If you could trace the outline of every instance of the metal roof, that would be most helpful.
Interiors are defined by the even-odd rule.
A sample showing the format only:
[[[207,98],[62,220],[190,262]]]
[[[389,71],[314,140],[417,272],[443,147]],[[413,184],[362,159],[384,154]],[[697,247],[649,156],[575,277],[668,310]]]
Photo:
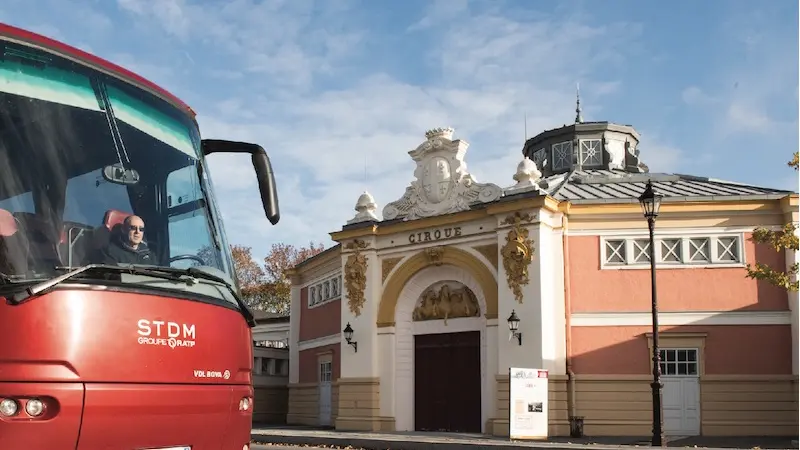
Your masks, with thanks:
[[[573,203],[608,203],[635,202],[643,191],[648,180],[652,180],[655,191],[664,196],[664,202],[693,201],[764,199],[778,199],[794,192],[790,191],[753,186],[735,182],[682,174],[634,173],[617,170],[576,170],[568,173],[554,175],[543,180],[546,184],[545,189],[549,195],[560,201],[567,200]]]
[[[755,186],[736,182],[682,174],[675,174],[640,172],[630,172],[622,170],[590,169],[579,170],[553,175],[540,180],[540,187],[549,195],[559,201],[568,201],[573,204],[630,203],[638,203],[638,198],[644,190],[648,180],[652,180],[655,191],[664,196],[662,202],[685,202],[753,200],[777,200],[796,192]],[[506,191],[505,195],[496,201],[499,203],[541,195],[537,190],[525,190],[520,192]],[[342,231],[372,226],[377,222],[361,222],[342,226]],[[401,218],[378,222],[384,226],[405,221]],[[471,209],[480,209],[494,202],[471,204]],[[322,254],[322,253],[299,264],[298,268]]]

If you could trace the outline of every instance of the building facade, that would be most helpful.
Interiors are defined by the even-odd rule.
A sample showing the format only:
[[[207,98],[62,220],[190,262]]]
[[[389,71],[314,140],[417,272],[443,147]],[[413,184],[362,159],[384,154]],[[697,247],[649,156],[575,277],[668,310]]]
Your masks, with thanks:
[[[289,345],[290,323],[288,316],[282,316],[261,311],[255,311],[256,326],[252,328],[253,344],[253,376],[254,398],[253,422],[260,424],[286,424],[288,408],[289,361]]]
[[[797,383],[797,295],[746,277],[745,265],[761,262],[782,270],[796,262],[795,252],[779,252],[748,240],[756,227],[778,227],[798,220],[798,194],[694,176],[652,173],[640,159],[638,133],[630,126],[578,120],[573,124],[542,133],[526,142],[510,188],[475,181],[464,162],[468,143],[453,137],[453,129],[433,129],[410,155],[416,166],[412,181],[401,198],[384,206],[381,219],[374,199],[366,192],[357,201],[355,217],[331,237],[339,244],[297,266],[291,273],[290,373],[288,423],[327,426],[342,430],[453,431],[509,435],[509,367],[537,368],[549,370],[549,435],[570,435],[570,423],[583,417],[585,435],[649,435],[651,431],[651,281],[648,228],[637,199],[649,180],[664,198],[655,231],[665,430],[671,435],[796,435],[798,426]],[[519,319],[519,336],[511,336],[507,320],[513,312]],[[342,330],[352,331],[349,342]]]

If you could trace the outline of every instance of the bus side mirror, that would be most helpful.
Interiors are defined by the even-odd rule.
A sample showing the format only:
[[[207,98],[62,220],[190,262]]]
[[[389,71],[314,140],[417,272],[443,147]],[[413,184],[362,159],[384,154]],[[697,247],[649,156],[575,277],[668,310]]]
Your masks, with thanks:
[[[208,139],[202,140],[202,148],[204,157],[214,153],[247,153],[251,154],[252,162],[257,176],[262,203],[267,219],[274,225],[278,223],[280,218],[279,204],[275,179],[271,164],[268,156],[265,150],[260,146],[256,144],[222,140]]]

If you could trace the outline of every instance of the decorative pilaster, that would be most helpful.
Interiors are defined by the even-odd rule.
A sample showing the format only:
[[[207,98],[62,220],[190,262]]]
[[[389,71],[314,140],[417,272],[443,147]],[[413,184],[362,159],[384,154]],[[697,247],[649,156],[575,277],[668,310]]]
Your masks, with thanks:
[[[564,326],[563,281],[560,277],[563,264],[561,234],[553,228],[560,227],[560,215],[543,209],[536,211],[521,211],[498,217],[498,246],[502,261],[498,269],[498,321],[504,324],[514,309],[520,320],[519,330],[522,334],[522,346],[515,340],[509,340],[507,327],[498,329],[498,375],[507,375],[509,367],[543,368],[558,374],[565,373],[564,351],[563,346],[565,331]]]
[[[352,340],[357,343],[357,350],[342,338],[341,351],[341,377],[338,381],[339,391],[339,407],[335,425],[337,430],[361,430],[376,431],[393,429],[394,424],[393,420],[380,416],[380,357],[377,330],[377,314],[382,292],[382,265],[377,256],[374,238],[364,240],[358,239],[343,243],[342,263],[344,268],[344,285],[341,309],[341,330],[349,323],[353,331]]]

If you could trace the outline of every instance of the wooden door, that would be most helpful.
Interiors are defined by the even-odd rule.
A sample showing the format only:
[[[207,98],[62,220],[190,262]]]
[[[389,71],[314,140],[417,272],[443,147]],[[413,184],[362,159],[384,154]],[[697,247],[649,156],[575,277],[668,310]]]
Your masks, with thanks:
[[[420,431],[437,431],[481,433],[481,390],[480,367],[480,331],[471,332],[423,335],[415,336],[415,430]]]

